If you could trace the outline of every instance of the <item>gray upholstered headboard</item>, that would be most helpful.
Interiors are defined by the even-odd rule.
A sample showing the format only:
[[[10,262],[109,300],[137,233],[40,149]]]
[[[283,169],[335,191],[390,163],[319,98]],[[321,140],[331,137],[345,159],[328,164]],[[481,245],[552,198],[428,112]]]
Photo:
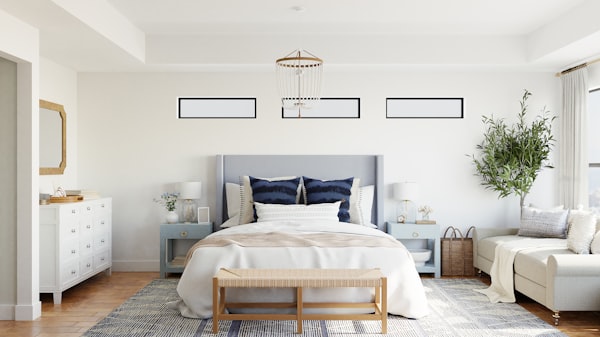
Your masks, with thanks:
[[[361,186],[375,185],[375,194],[372,213],[372,223],[378,225],[379,229],[384,230],[383,201],[383,155],[217,155],[216,166],[216,218],[215,224],[216,230],[228,217],[225,190],[225,183],[240,183],[240,176],[249,175],[260,177],[293,176],[308,176],[313,178],[325,180],[332,179],[341,179],[351,177],[357,177],[361,179]]]

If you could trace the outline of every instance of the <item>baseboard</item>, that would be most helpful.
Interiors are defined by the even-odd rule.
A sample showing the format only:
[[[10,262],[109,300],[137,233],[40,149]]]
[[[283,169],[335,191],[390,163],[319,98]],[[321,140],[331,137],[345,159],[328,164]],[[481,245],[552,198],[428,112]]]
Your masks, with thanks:
[[[13,305],[3,304],[5,305],[0,305],[0,320],[14,320],[15,318],[15,306]]]
[[[160,272],[159,260],[112,260],[112,271],[117,272]]]
[[[15,306],[15,320],[20,321],[25,321],[34,320],[41,317],[42,313],[41,308],[41,300],[31,305],[19,305]]]

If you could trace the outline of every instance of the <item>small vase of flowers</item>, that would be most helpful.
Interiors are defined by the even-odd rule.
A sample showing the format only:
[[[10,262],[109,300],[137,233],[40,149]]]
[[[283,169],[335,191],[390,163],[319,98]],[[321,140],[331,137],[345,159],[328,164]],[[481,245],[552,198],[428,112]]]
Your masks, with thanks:
[[[421,213],[422,217],[422,220],[429,220],[429,214],[433,212],[433,210],[430,206],[424,205],[419,207],[418,212]]]
[[[176,211],[176,205],[178,197],[178,193],[163,193],[159,199],[154,198],[154,201],[160,204],[165,207],[168,212],[167,217],[167,223],[176,223],[179,221],[179,217]]]

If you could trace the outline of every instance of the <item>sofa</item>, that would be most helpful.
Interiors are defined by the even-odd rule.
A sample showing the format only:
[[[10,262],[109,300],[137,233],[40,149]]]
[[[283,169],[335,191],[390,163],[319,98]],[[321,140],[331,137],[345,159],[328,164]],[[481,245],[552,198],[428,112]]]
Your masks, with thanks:
[[[513,265],[514,289],[550,309],[553,313],[554,323],[559,325],[560,311],[600,311],[600,251],[596,248],[600,246],[600,220],[594,220],[595,226],[591,241],[588,245],[589,251],[594,253],[576,253],[571,249],[566,247],[538,247],[518,251],[515,256]],[[518,235],[521,228],[475,228],[473,235],[473,255],[474,267],[480,272],[490,273],[495,256],[496,247],[501,243],[519,240],[527,240],[527,236]],[[565,243],[569,238],[564,237]]]

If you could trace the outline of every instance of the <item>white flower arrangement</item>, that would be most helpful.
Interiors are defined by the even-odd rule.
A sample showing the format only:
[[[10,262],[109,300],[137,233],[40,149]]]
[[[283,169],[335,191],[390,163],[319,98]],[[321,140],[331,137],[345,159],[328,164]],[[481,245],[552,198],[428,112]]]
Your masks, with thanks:
[[[162,205],[166,208],[167,211],[175,211],[176,207],[176,203],[178,198],[179,193],[164,193],[161,195],[161,199],[156,199],[155,197],[154,201]]]
[[[428,217],[429,215],[429,214],[433,212],[433,209],[429,206],[425,205],[418,207],[418,212],[422,214],[423,217]]]

